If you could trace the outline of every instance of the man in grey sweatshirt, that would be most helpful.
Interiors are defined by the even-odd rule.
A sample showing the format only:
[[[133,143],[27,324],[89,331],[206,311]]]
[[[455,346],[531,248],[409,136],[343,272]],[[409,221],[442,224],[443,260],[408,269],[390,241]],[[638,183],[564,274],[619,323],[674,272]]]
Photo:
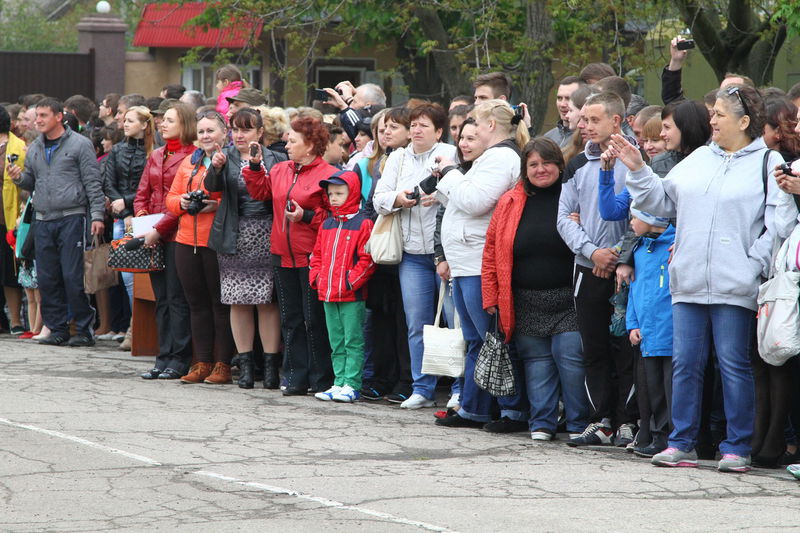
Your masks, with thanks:
[[[609,326],[613,309],[609,301],[615,290],[613,275],[618,257],[616,246],[624,234],[626,221],[605,221],[600,217],[598,205],[598,186],[602,152],[606,150],[612,134],[620,133],[625,111],[623,100],[613,93],[605,92],[591,96],[584,105],[578,127],[586,130],[589,138],[584,152],[570,160],[565,171],[557,221],[557,228],[562,238],[575,254],[574,281],[574,292],[579,331],[582,339],[587,391],[592,409],[590,424],[583,433],[567,443],[572,446],[612,444],[613,426],[619,426],[616,444],[621,447],[631,442],[638,413],[633,395],[633,351],[626,339],[611,336]],[[615,194],[624,188],[627,168],[618,161],[615,165]],[[612,366],[617,377],[615,388],[612,378]],[[579,222],[570,217],[574,212],[579,214]]]
[[[105,204],[99,167],[91,140],[63,126],[62,103],[54,99],[46,97],[36,105],[36,128],[42,135],[34,141],[27,152],[24,171],[17,166],[9,167],[9,177],[21,188],[33,192],[35,257],[41,298],[41,310],[44,322],[52,334],[39,342],[50,345],[89,346],[94,344],[93,336],[94,312],[84,291],[84,251],[86,247],[87,220],[91,221],[91,235],[103,234]],[[69,316],[76,322],[76,336],[69,337]]]

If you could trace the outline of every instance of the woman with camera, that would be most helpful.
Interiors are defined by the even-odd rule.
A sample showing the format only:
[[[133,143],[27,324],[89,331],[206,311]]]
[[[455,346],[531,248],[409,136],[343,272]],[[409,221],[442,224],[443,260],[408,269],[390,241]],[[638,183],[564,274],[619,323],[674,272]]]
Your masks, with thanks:
[[[309,284],[309,257],[312,252],[318,229],[327,212],[327,198],[319,183],[338,171],[322,159],[327,147],[329,134],[325,126],[318,119],[305,116],[292,120],[286,147],[290,160],[275,164],[268,172],[259,160],[251,160],[242,172],[250,198],[260,201],[271,200],[274,219],[270,236],[270,247],[280,310],[281,327],[285,346],[284,375],[287,382],[283,395],[306,395],[310,387],[313,392],[323,392],[333,384],[329,345],[322,303]]]
[[[378,214],[387,215],[395,213],[400,217],[403,241],[403,255],[399,268],[399,278],[406,318],[413,384],[412,394],[400,404],[402,408],[415,409],[433,406],[437,377],[422,374],[423,340],[423,325],[432,324],[435,318],[435,301],[439,285],[434,258],[433,236],[435,228],[437,207],[432,195],[421,195],[418,184],[430,175],[437,158],[455,159],[455,147],[439,142],[447,124],[447,116],[439,105],[426,103],[412,109],[409,116],[411,141],[407,147],[395,149],[388,158],[380,178],[375,187],[373,204]],[[388,125],[391,116],[385,117]]]
[[[202,182],[214,163],[220,166],[222,161],[221,146],[225,143],[227,132],[224,118],[216,111],[210,110],[197,115],[197,134],[199,148],[182,162],[173,181],[166,201],[168,210],[179,218],[175,249],[175,258],[177,273],[190,309],[190,321],[194,351],[194,363],[187,374],[180,379],[184,383],[230,384],[231,380],[230,360],[234,349],[230,325],[229,307],[220,302],[220,278],[216,252],[208,246],[211,226],[222,195],[217,192],[209,193]]]
[[[447,206],[442,223],[442,244],[453,282],[453,299],[467,346],[464,376],[473,376],[476,359],[491,321],[491,315],[484,309],[481,290],[481,269],[484,244],[491,216],[500,197],[514,186],[519,176],[520,151],[528,141],[528,132],[523,120],[524,107],[515,112],[505,100],[489,100],[475,106],[472,114],[475,121],[475,133],[486,149],[473,163],[469,171],[463,174],[455,167],[454,161],[443,158],[438,162],[439,178],[436,190],[447,198]],[[520,394],[498,398],[501,418],[493,422],[491,416],[493,397],[478,387],[473,379],[464,379],[459,410],[450,416],[436,420],[436,424],[448,427],[481,427],[492,432],[527,431],[528,408]]]
[[[719,90],[711,119],[712,143],[696,149],[662,179],[644,164],[638,150],[619,135],[614,135],[606,155],[618,158],[630,169],[626,182],[635,206],[654,215],[678,219],[674,253],[669,267],[674,329],[672,417],[674,429],[670,435],[667,449],[653,457],[652,462],[660,466],[697,466],[696,446],[700,419],[703,375],[712,342],[715,349],[721,376],[728,437],[718,445],[723,456],[717,469],[727,472],[744,472],[750,469],[755,410],[755,391],[750,356],[755,324],[756,299],[761,278],[769,274],[773,239],[776,234],[774,214],[782,195],[773,179],[763,176],[764,162],[772,169],[783,160],[777,153],[765,153],[767,148],[762,138],[765,113],[762,98],[753,87],[731,85]]]
[[[222,303],[230,306],[230,324],[238,355],[241,374],[237,384],[242,388],[253,388],[255,379],[254,367],[264,368],[264,388],[275,389],[279,388],[280,346],[280,316],[273,289],[273,271],[269,255],[273,215],[272,206],[269,202],[253,199],[248,192],[243,176],[243,169],[253,164],[262,168],[268,173],[276,163],[286,160],[282,155],[267,149],[260,144],[264,131],[262,116],[256,109],[245,108],[234,113],[230,119],[233,144],[215,157],[219,164],[211,167],[205,178],[205,187],[210,191],[222,191],[222,203],[215,216],[208,243],[209,247],[217,252],[219,261],[221,296]],[[263,351],[257,354],[253,351],[256,323],[254,307],[258,317],[257,325]]]
[[[156,318],[158,326],[159,350],[155,365],[152,369],[139,375],[144,379],[178,379],[187,373],[192,356],[192,345],[189,324],[189,307],[177,272],[175,258],[175,235],[178,224],[178,217],[166,209],[166,198],[176,174],[183,160],[195,151],[194,142],[197,137],[195,113],[187,104],[177,103],[166,112],[160,128],[162,137],[167,144],[151,153],[144,168],[133,205],[136,216],[155,214],[165,214],[143,237],[145,246],[163,245],[165,270],[149,273],[156,302]]]

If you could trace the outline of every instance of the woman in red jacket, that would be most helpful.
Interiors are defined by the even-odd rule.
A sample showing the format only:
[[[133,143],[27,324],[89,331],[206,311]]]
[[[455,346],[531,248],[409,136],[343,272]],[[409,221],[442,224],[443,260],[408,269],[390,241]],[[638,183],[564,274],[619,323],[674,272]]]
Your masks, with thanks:
[[[326,391],[332,384],[330,350],[322,305],[315,290],[309,286],[309,257],[313,250],[318,228],[327,214],[327,198],[319,183],[338,171],[322,159],[328,144],[328,131],[318,119],[303,117],[292,121],[286,147],[290,160],[275,164],[267,174],[262,165],[251,165],[242,171],[250,196],[256,200],[272,200],[274,216],[270,240],[281,319],[281,326],[285,345],[284,374],[286,381],[285,395],[306,395],[309,388],[316,392]]]
[[[159,337],[159,354],[152,369],[141,374],[142,379],[177,379],[186,374],[192,357],[192,348],[189,324],[189,309],[175,265],[175,235],[178,224],[178,217],[167,210],[166,197],[182,161],[195,150],[193,143],[196,139],[196,119],[193,111],[185,104],[177,103],[165,113],[160,129],[165,146],[153,151],[149,157],[141,177],[134,202],[134,213],[138,216],[163,213],[163,217],[144,237],[146,247],[163,243],[165,262],[165,270],[149,273],[156,301],[156,315]]]
[[[584,385],[581,339],[578,332],[572,292],[572,272],[574,256],[558,234],[556,223],[564,159],[559,146],[550,139],[539,137],[529,142],[524,148],[521,158],[521,179],[516,186],[501,197],[494,212],[487,232],[481,272],[483,305],[487,312],[498,316],[500,326],[507,342],[513,341],[524,367],[524,378],[530,405],[529,429],[533,440],[551,440],[556,434],[559,396],[563,396],[568,432],[579,433],[587,426],[589,410]]]
[[[204,179],[213,161],[221,168],[221,146],[225,144],[227,129],[224,117],[213,109],[197,115],[197,132],[199,148],[180,165],[167,197],[167,207],[179,220],[175,250],[175,260],[177,272],[190,308],[190,320],[194,349],[195,364],[191,367],[189,373],[180,379],[184,383],[231,384],[230,362],[234,347],[231,329],[229,307],[221,302],[220,278],[217,254],[208,244],[212,223],[222,194],[218,192],[209,193],[204,186]],[[199,193],[208,197],[199,204],[190,197]]]

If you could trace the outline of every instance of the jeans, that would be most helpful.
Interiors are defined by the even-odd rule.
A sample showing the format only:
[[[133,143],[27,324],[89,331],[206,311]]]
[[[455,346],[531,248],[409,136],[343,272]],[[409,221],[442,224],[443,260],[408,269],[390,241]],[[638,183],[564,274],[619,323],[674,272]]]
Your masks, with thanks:
[[[482,308],[481,276],[465,276],[453,278],[453,297],[455,308],[459,315],[463,336],[467,346],[463,386],[461,393],[459,416],[478,422],[490,422],[493,398],[489,393],[478,387],[473,378],[475,366],[483,341],[491,323],[491,316]],[[512,396],[497,397],[501,417],[506,417],[516,421],[522,421],[528,419],[528,411],[524,394],[521,391]]]
[[[729,305],[708,305],[677,303],[673,305],[674,342],[673,347],[673,374],[672,417],[674,428],[669,438],[669,446],[685,451],[690,451],[696,447],[700,419],[704,373],[712,342],[716,350],[722,383],[725,413],[727,420],[727,438],[719,444],[720,452],[746,456],[750,455],[754,428],[755,408],[755,390],[749,355],[755,323],[755,312],[742,307]]]
[[[126,290],[131,308],[132,310],[133,298],[133,286],[134,274],[129,272],[120,272],[121,277]],[[113,237],[115,240],[123,237],[125,232],[125,224],[124,219],[118,219],[114,221],[113,228]]]
[[[584,384],[585,374],[583,366],[581,335],[576,331],[557,334],[549,337],[537,337],[515,334],[514,341],[518,355],[524,367],[525,385],[530,405],[530,414],[529,425],[531,430],[545,430],[555,435],[557,429],[559,396],[563,397],[567,431],[571,433],[580,433],[588,426],[589,405]]]
[[[446,285],[443,307],[443,314],[449,328],[453,329],[455,328],[454,319],[454,315],[453,286],[452,281]],[[460,396],[460,395],[463,388],[464,376],[453,379],[450,392],[451,396]]]
[[[421,395],[430,400],[434,399],[437,380],[436,376],[421,374],[424,347],[423,342],[423,327],[427,324],[433,324],[435,317],[435,301],[440,279],[436,273],[432,254],[414,254],[404,253],[403,258],[399,266],[399,277],[408,330],[408,340],[411,363],[411,371],[413,382],[413,393]]]

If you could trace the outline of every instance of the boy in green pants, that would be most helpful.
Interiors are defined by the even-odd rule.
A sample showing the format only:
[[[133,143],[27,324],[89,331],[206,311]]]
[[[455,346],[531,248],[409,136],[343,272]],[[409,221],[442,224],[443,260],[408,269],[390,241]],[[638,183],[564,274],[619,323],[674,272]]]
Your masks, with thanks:
[[[318,291],[319,299],[323,301],[329,338],[332,351],[331,357],[335,379],[332,388],[314,395],[318,400],[351,403],[359,398],[364,357],[363,325],[365,313],[366,285],[375,268],[372,258],[364,249],[373,228],[372,221],[359,212],[361,184],[357,174],[351,171],[341,171],[320,182],[320,187],[326,190],[331,214],[320,226],[310,263],[309,279],[311,287]]]

